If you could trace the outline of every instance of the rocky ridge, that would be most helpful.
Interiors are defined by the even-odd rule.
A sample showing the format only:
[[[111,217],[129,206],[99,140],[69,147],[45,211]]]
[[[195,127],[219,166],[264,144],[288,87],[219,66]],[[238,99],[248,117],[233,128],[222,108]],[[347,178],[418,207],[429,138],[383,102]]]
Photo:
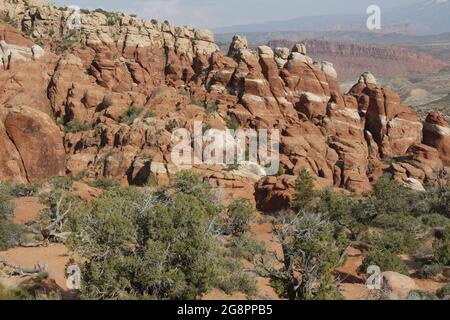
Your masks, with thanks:
[[[225,129],[233,121],[242,128],[275,128],[281,131],[280,152],[281,169],[278,176],[261,177],[240,168],[230,170],[223,166],[194,165],[193,169],[202,172],[214,186],[223,188],[225,193],[256,198],[259,207],[268,211],[276,210],[289,204],[294,178],[304,167],[315,176],[318,186],[344,188],[361,192],[369,190],[381,171],[389,171],[406,185],[416,187],[425,181],[434,179],[448,165],[448,123],[438,115],[430,115],[424,125],[411,109],[402,103],[398,95],[386,88],[380,88],[372,73],[365,72],[347,94],[340,94],[336,70],[330,62],[316,61],[308,56],[304,45],[298,44],[291,49],[262,46],[256,51],[249,49],[245,38],[235,35],[227,55],[218,49],[211,31],[182,27],[175,27],[166,22],[146,21],[121,13],[111,13],[101,10],[81,12],[81,28],[73,31],[65,23],[73,13],[66,9],[47,4],[43,1],[3,0],[0,5],[5,17],[0,29],[4,68],[0,76],[0,141],[5,150],[0,156],[0,179],[21,182],[45,181],[49,176],[65,174],[90,178],[115,178],[131,184],[142,185],[153,175],[161,184],[180,168],[171,163],[171,151],[175,145],[170,136],[173,128],[185,128],[193,132],[194,121],[202,121],[207,129]]]
[[[374,74],[384,75],[382,77],[396,77],[412,75],[436,73],[449,66],[449,62],[431,55],[417,51],[392,45],[360,44],[343,41],[330,41],[319,39],[306,39],[303,42],[311,55],[318,58],[333,61],[335,67],[338,72],[340,80],[352,79],[364,70],[369,68]],[[286,40],[270,40],[267,45],[274,48],[279,47],[291,47],[297,42]]]

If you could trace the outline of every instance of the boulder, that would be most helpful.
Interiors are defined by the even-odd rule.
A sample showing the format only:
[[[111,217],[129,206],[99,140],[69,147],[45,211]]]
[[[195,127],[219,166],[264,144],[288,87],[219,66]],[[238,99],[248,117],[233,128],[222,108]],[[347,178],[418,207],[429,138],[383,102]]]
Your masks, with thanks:
[[[412,278],[398,273],[389,271],[382,273],[382,290],[387,294],[390,299],[396,299],[405,300],[408,296],[410,292],[417,289],[415,282]]]
[[[423,143],[427,145],[431,146],[437,149],[439,153],[439,156],[443,162],[445,166],[450,166],[450,128],[448,123],[444,117],[438,113],[433,112],[428,115],[424,124],[423,131]]]
[[[23,106],[13,108],[9,110],[5,118],[4,126],[11,141],[14,145],[22,161],[24,171],[27,176],[23,178],[32,183],[47,181],[49,177],[56,176],[60,176],[65,174],[65,151],[63,146],[61,133],[59,129],[50,117],[46,114],[28,107]]]

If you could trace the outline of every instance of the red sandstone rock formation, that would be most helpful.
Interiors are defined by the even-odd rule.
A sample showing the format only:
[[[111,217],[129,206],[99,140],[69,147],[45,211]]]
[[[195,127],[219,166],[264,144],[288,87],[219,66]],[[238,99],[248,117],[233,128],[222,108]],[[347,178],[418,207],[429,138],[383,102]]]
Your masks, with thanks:
[[[406,76],[412,74],[422,74],[434,73],[449,66],[447,61],[436,58],[430,55],[412,50],[399,47],[391,46],[368,44],[358,44],[347,42],[334,42],[316,39],[308,39],[303,42],[311,56],[332,61],[339,75],[339,79],[345,80],[352,79],[359,75],[362,70],[370,69],[374,74],[381,74],[388,77]],[[295,43],[288,40],[272,40],[267,44],[271,47],[292,47]]]
[[[437,115],[431,115],[424,127],[412,110],[402,104],[398,95],[385,88],[380,88],[372,74],[365,72],[348,94],[341,94],[332,63],[312,60],[303,45],[296,45],[293,49],[260,47],[257,52],[250,50],[244,38],[235,37],[227,55],[219,51],[210,31],[174,27],[166,23],[147,22],[122,14],[114,14],[110,18],[99,12],[83,14],[84,27],[75,34],[76,41],[67,48],[67,36],[74,36],[63,24],[69,14],[51,5],[42,5],[32,8],[25,6],[23,1],[4,1],[2,7],[7,15],[20,22],[23,31],[30,31],[31,21],[35,24],[29,39],[9,26],[2,25],[0,36],[6,43],[2,58],[4,69],[0,78],[0,140],[5,151],[0,154],[0,179],[23,181],[41,181],[53,175],[64,174],[76,175],[83,173],[89,178],[108,177],[139,185],[144,184],[152,173],[161,183],[180,168],[171,163],[171,152],[175,143],[171,138],[171,132],[175,127],[193,130],[194,121],[202,121],[205,129],[224,129],[232,116],[243,129],[276,128],[281,132],[280,150],[281,176],[264,178],[241,167],[228,173],[225,166],[189,167],[204,174],[215,186],[223,188],[225,193],[239,194],[251,198],[255,195],[260,207],[265,210],[279,209],[289,204],[296,175],[304,168],[314,175],[319,187],[340,187],[362,192],[371,190],[372,179],[368,163],[379,164],[381,159],[398,158],[390,169],[398,179],[415,186],[426,178],[433,179],[437,171],[449,163],[448,128]],[[38,40],[44,43],[42,52],[31,43]]]

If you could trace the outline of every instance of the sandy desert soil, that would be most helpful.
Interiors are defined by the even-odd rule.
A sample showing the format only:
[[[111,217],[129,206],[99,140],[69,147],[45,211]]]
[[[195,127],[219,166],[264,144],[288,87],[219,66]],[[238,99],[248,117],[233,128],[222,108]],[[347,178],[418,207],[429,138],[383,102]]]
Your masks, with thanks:
[[[40,211],[46,207],[40,203],[38,197],[23,197],[14,199],[15,208],[14,213],[14,223],[21,225],[25,224],[36,219]]]

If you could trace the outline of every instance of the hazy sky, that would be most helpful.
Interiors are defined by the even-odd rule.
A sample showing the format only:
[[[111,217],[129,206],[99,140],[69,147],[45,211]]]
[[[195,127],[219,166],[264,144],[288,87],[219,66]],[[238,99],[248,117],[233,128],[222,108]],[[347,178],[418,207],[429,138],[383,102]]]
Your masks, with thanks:
[[[382,9],[404,4],[410,4],[420,2],[420,0],[53,0],[59,5],[78,5],[83,8],[93,9],[100,7],[106,9],[134,13],[145,19],[155,18],[161,21],[167,20],[177,25],[191,25],[197,27],[206,27],[210,28],[240,24],[255,23],[276,20],[282,20],[304,16],[319,15],[335,13],[364,13],[368,6],[374,4],[379,5]]]

